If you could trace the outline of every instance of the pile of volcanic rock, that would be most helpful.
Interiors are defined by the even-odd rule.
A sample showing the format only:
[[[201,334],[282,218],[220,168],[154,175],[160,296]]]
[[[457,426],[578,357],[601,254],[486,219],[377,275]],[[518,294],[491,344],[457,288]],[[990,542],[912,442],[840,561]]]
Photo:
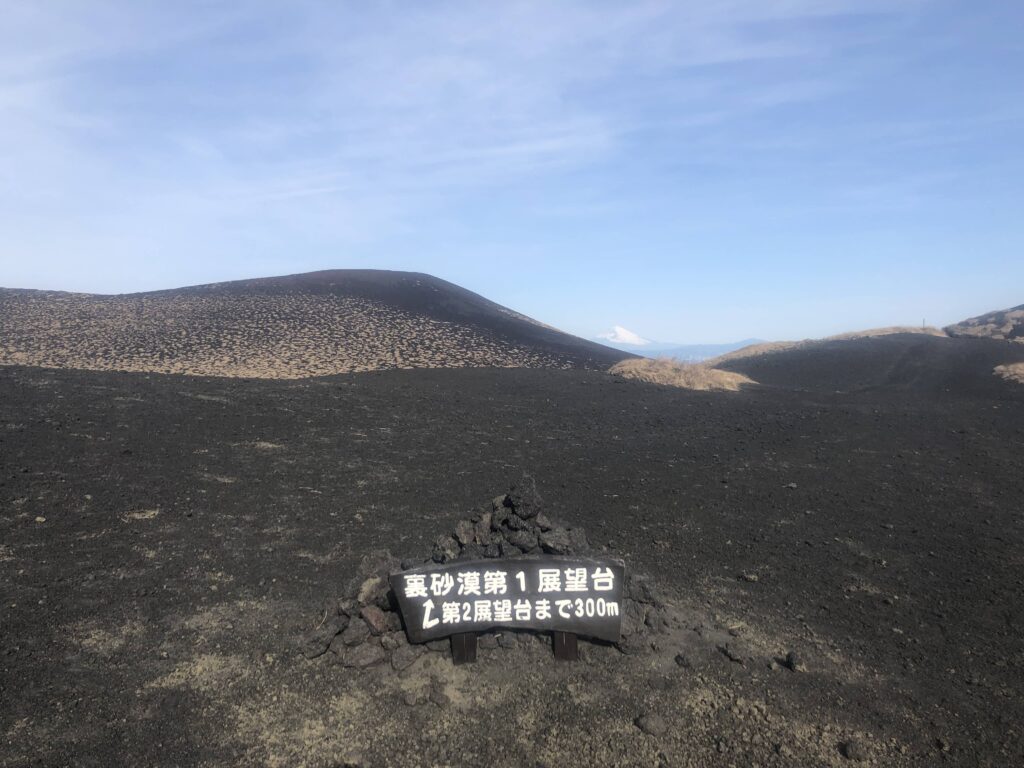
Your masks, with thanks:
[[[453,534],[441,536],[434,544],[431,557],[423,561],[399,560],[384,549],[366,555],[342,597],[326,599],[315,628],[300,639],[301,653],[312,659],[330,652],[344,667],[363,668],[386,664],[399,671],[408,667],[422,654],[430,651],[449,652],[450,645],[447,639],[412,645],[407,641],[397,604],[389,584],[389,574],[431,562],[439,563],[540,554],[596,556],[583,529],[563,525],[548,517],[531,478],[525,477],[506,494],[495,498],[486,509],[456,524]],[[668,607],[647,578],[627,572],[622,613],[622,637],[613,647],[626,654],[637,654],[657,648],[657,635],[665,632],[673,622]],[[478,635],[481,648],[509,648],[527,642],[550,642],[547,636],[509,630],[496,630]]]

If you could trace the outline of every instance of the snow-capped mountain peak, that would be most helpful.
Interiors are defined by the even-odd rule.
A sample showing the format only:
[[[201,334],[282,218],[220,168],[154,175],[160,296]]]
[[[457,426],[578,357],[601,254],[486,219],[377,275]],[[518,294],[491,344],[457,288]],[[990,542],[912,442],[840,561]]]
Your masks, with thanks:
[[[603,339],[614,344],[619,344],[641,346],[649,345],[651,342],[637,334],[619,325],[615,325],[611,331],[603,334],[599,334],[597,338]]]

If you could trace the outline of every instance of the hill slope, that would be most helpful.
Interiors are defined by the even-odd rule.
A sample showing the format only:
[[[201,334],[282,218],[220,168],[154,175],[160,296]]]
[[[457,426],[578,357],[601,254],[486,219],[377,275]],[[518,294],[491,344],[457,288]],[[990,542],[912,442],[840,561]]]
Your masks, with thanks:
[[[843,333],[817,339],[806,339],[798,341],[773,341],[755,342],[707,360],[707,364],[718,366],[722,363],[744,358],[815,346],[826,342],[845,341],[896,335],[916,334],[941,337],[946,337],[945,331],[932,327],[890,326]]]
[[[1015,307],[990,313],[965,320],[945,328],[946,332],[951,336],[960,336],[983,337],[1024,342],[1024,304]]]
[[[629,355],[565,334],[448,282],[425,274],[376,270],[333,270],[281,277],[228,282],[138,294],[103,295],[0,289],[0,363],[50,367],[272,378],[293,378],[393,368],[493,367],[605,368]]]
[[[764,385],[809,391],[844,392],[875,390],[921,395],[934,394],[975,397],[1000,397],[1006,394],[1006,384],[992,375],[995,367],[1024,361],[1024,348],[989,339],[946,338],[923,334],[891,334],[881,336],[806,342],[789,348],[715,362],[718,368],[743,374]]]

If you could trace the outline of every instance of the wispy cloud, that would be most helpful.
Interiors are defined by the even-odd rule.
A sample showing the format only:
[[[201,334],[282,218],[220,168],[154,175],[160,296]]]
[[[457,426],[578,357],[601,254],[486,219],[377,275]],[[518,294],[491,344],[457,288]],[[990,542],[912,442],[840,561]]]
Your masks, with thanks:
[[[726,0],[721,2],[409,3],[389,2],[203,3],[97,2],[12,3],[0,29],[0,223],[6,234],[0,255],[6,275],[29,275],[14,266],[16,258],[43,258],[70,270],[77,255],[104,248],[113,274],[138,263],[138,254],[203,263],[214,252],[242,259],[258,243],[268,250],[296,239],[321,251],[359,244],[475,196],[617,161],[627,162],[652,132],[681,132],[691,148],[680,154],[714,160],[738,145],[717,141],[709,127],[738,124],[763,111],[821,98],[844,85],[816,70],[842,47],[862,44],[863,36],[831,21],[905,11],[909,4],[847,0]]]

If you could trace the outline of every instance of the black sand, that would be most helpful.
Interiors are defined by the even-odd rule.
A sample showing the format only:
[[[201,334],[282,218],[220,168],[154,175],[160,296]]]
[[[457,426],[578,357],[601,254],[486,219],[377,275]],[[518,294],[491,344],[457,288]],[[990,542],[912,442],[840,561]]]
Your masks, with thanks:
[[[424,370],[358,374],[296,382],[0,368],[0,765],[846,765],[1016,765],[1024,759],[1024,389],[990,376],[1013,345],[933,347],[930,340],[900,338],[855,341],[825,361],[803,352],[741,363],[754,378],[776,384],[738,393],[694,393],[645,385],[587,371]],[[657,581],[686,624],[653,655],[637,658],[596,653],[578,665],[556,665],[540,643],[483,653],[476,666],[455,668],[434,652],[402,675],[380,667],[358,672],[296,652],[295,639],[316,624],[322,600],[341,591],[365,551],[385,545],[400,557],[428,555],[435,537],[525,472],[531,472],[552,509]]]

